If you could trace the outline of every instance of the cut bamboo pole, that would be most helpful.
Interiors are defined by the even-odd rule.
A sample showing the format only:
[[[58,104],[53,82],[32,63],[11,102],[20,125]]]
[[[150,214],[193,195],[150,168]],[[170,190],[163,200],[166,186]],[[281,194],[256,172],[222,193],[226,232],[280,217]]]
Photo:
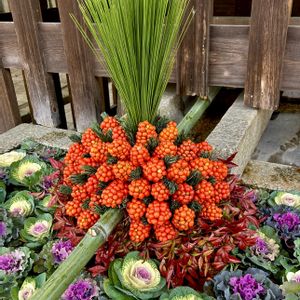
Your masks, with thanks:
[[[208,99],[204,100],[205,99],[198,98],[195,103],[189,111],[178,125],[179,132],[180,131],[189,132],[195,125],[197,121],[198,121],[209,106],[214,99],[218,93],[220,91],[221,87],[211,87],[209,91]]]
[[[65,260],[51,276],[42,289],[40,289],[32,296],[31,300],[58,300],[64,292],[85,266],[98,249],[106,240],[115,227],[120,221],[123,215],[122,211],[119,209],[111,209],[106,212],[96,224],[92,227],[66,260]]]

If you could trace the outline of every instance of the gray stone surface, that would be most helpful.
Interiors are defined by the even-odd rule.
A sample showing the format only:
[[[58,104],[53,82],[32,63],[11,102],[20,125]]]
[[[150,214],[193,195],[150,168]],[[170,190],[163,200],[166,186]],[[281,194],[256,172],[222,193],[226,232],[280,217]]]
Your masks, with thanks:
[[[24,140],[28,138],[32,139],[44,145],[56,147],[64,149],[68,149],[72,141],[67,137],[74,133],[74,131],[69,131],[60,129],[50,128],[45,127],[36,125],[28,124],[22,124],[0,135],[0,153],[3,153],[12,149],[16,147]]]
[[[247,165],[242,176],[242,181],[246,184],[252,186],[274,190],[300,191],[300,168],[278,164],[261,161],[252,160]]]
[[[207,141],[214,146],[219,156],[225,158],[236,152],[237,152],[234,162],[239,166],[235,168],[232,171],[237,174],[241,174],[246,166],[264,131],[268,123],[272,113],[271,111],[259,110],[247,107],[243,103],[243,94],[241,94],[231,107],[228,110],[211,134],[208,136]]]
[[[176,95],[176,86],[174,85],[168,85],[167,89],[163,95],[159,108],[159,111],[160,115],[165,116],[172,120],[176,121],[178,123],[182,120],[183,116],[184,105],[183,101],[180,96]]]
[[[256,149],[252,156],[252,160],[253,159],[294,166],[300,167],[300,112],[289,113],[285,112],[281,112],[273,118],[269,123]]]

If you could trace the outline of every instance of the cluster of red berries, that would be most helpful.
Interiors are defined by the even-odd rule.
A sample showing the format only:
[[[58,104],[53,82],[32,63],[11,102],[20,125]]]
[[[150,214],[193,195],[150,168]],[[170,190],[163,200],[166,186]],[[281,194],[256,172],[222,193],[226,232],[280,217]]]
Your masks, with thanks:
[[[181,141],[176,122],[167,122],[159,129],[147,121],[141,122],[138,126],[134,141],[129,138],[133,136],[128,134],[117,119],[113,117],[106,117],[98,128],[86,130],[80,141],[71,146],[65,158],[64,183],[72,189],[70,200],[66,204],[66,215],[77,218],[78,227],[86,229],[93,225],[99,217],[99,211],[104,208],[125,207],[130,219],[130,229],[129,234],[132,241],[141,242],[148,238],[153,230],[156,238],[162,242],[175,239],[179,231],[186,231],[192,228],[196,219],[200,217],[212,221],[222,218],[222,210],[218,206],[220,201],[226,199],[231,195],[229,185],[225,180],[228,174],[228,168],[222,161],[210,159],[212,148],[207,142],[196,143],[189,139]]]

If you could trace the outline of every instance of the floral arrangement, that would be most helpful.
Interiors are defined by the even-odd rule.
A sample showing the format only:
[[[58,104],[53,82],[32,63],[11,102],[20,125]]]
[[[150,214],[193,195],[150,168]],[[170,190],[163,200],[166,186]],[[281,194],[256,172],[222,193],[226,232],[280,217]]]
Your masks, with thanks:
[[[222,209],[218,207],[220,201],[228,199],[230,195],[230,186],[226,179],[228,175],[228,166],[223,162],[211,157],[212,147],[205,142],[196,143],[179,135],[176,123],[167,121],[163,118],[158,118],[155,126],[146,121],[139,123],[136,133],[126,130],[115,117],[106,117],[99,126],[86,130],[78,141],[71,146],[65,158],[66,166],[64,170],[64,189],[71,191],[71,196],[65,207],[66,215],[75,217],[79,228],[86,229],[92,226],[98,219],[100,213],[110,208],[126,208],[130,221],[129,233],[131,241],[138,243],[142,242],[149,237],[152,229],[158,241],[163,242],[175,239],[179,233],[190,230],[194,225],[197,218],[213,221],[222,219]]]

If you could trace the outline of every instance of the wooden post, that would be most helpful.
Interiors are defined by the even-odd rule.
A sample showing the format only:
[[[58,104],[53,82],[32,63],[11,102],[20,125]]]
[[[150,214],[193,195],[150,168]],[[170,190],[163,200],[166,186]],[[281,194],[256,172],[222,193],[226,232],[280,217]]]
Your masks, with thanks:
[[[12,79],[10,72],[10,70],[6,69],[0,69],[0,113],[1,118],[0,119],[0,134],[12,128],[21,123],[21,119],[19,111],[18,106],[16,95]]]
[[[252,5],[249,40],[248,63],[245,87],[245,95],[244,100],[245,104],[257,108],[272,110],[278,109],[280,94],[280,85],[287,35],[288,26],[291,13],[292,4],[292,0],[253,0]]]
[[[39,0],[10,0],[9,3],[12,14],[22,59],[22,63],[25,74],[29,92],[31,105],[33,110],[33,117],[36,123],[42,125],[50,127],[58,127],[60,124],[60,119],[53,80],[50,74],[46,71],[42,53],[39,42],[38,24],[42,19]]]
[[[100,93],[94,73],[94,59],[92,51],[90,50],[81,34],[72,20],[69,13],[73,13],[82,25],[83,19],[76,0],[58,0],[58,4],[62,27],[65,53],[67,61],[69,77],[72,95],[72,103],[74,111],[76,128],[80,131],[84,130],[100,118]]]
[[[195,10],[195,15],[186,34],[178,53],[177,66],[177,93],[183,95],[197,95],[204,99],[208,98],[208,66],[209,44],[209,26],[213,13],[213,0],[193,0],[189,3]]]

